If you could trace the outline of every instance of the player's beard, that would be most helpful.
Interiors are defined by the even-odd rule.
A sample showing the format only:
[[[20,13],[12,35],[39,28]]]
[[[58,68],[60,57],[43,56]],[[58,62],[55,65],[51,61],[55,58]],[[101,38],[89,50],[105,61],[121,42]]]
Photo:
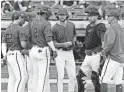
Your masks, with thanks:
[[[60,18],[61,23],[62,22],[65,22],[66,19],[62,18]]]
[[[114,19],[112,18],[113,19],[109,19],[108,22],[110,25]]]

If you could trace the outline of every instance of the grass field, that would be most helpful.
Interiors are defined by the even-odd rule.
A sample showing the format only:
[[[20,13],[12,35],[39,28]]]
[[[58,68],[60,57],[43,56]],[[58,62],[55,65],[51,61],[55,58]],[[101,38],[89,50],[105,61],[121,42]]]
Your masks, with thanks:
[[[56,80],[57,76],[57,73],[55,65],[51,65],[49,71],[50,69],[50,78],[49,76],[50,79],[49,80],[50,84],[50,88],[51,92],[57,92],[57,84],[56,86],[57,78]],[[7,66],[6,66],[2,68],[1,73],[1,92],[8,92],[6,91],[7,89],[7,85],[8,77],[8,73]],[[66,71],[65,72],[64,83],[63,84],[64,88],[64,92],[68,92],[68,77]],[[94,91],[93,88],[94,90],[91,80],[88,80],[87,83],[87,91],[85,92],[94,92]],[[108,92],[117,92],[115,90],[115,86],[112,82],[112,80],[108,86],[109,90],[108,88]],[[77,65],[76,67],[76,71],[78,71],[78,70],[80,66],[81,65]],[[75,92],[78,92],[77,87],[77,83],[75,87]],[[124,85],[123,84],[123,89],[124,89]],[[28,90],[24,91],[27,92],[27,91]],[[124,90],[123,91],[124,92]]]

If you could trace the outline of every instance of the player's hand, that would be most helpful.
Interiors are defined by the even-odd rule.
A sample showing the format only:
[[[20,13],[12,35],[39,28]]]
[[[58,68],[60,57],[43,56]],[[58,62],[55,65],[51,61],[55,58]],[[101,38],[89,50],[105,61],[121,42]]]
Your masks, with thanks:
[[[67,44],[71,46],[72,44],[72,42],[64,42]]]
[[[76,40],[75,45],[79,47],[83,47],[83,43],[78,41],[77,42]]]
[[[72,42],[65,42],[64,44],[63,42],[63,47],[66,48],[70,47],[71,45],[72,47]]]
[[[53,58],[56,58],[58,55],[56,51],[53,51],[52,54]]]
[[[29,51],[27,49],[23,49],[21,52],[24,57],[26,55],[29,56]]]

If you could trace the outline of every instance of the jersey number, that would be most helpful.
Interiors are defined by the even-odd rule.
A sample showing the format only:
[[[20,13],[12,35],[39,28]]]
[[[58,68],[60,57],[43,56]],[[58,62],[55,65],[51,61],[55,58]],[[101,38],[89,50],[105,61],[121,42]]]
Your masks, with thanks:
[[[6,37],[7,43],[11,43],[12,41],[12,34],[10,33],[5,35],[7,36]]]
[[[38,33],[37,28],[34,29],[34,34],[37,39]]]

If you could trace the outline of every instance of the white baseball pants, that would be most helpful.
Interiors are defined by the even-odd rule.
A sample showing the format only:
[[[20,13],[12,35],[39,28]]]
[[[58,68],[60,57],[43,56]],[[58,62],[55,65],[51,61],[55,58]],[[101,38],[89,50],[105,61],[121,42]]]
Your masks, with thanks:
[[[113,79],[115,84],[118,85],[124,82],[122,79],[123,77],[123,66],[122,68],[121,63],[115,61],[109,58],[106,59],[108,60],[106,60],[102,70],[101,77],[100,79],[102,83],[109,83],[110,81],[110,79],[111,81],[113,77]]]
[[[28,92],[32,92],[32,83],[33,71],[32,73],[33,69],[32,71],[33,66],[32,68],[32,63],[29,57],[30,56],[25,55],[26,64],[27,68],[26,66],[28,80],[27,82],[28,86]]]
[[[24,92],[26,81],[27,83],[27,74],[26,67],[26,63],[24,59],[24,58],[20,52],[20,51],[15,50],[13,51],[8,51],[7,55],[7,59],[8,63],[7,61],[9,75],[8,86],[8,92]]]
[[[58,84],[57,82],[58,88],[58,92],[63,92],[63,84],[64,72],[64,68],[66,68],[69,78],[69,92],[74,92],[75,85],[76,79],[76,73],[75,62],[72,50],[70,51],[57,50],[57,53],[58,55],[55,60],[56,60],[56,63],[58,75]]]
[[[92,71],[98,72],[98,70],[100,63],[100,53],[96,53],[98,54],[94,54],[90,56],[86,55],[84,60],[81,66],[81,70],[85,73],[85,75],[89,77],[89,73],[90,75]]]
[[[30,59],[32,63],[33,70],[32,83],[32,92],[50,92],[50,88],[49,81],[48,82],[49,78],[49,70],[50,58],[50,54],[49,47],[47,47],[41,48],[37,46],[33,46],[30,52]]]

